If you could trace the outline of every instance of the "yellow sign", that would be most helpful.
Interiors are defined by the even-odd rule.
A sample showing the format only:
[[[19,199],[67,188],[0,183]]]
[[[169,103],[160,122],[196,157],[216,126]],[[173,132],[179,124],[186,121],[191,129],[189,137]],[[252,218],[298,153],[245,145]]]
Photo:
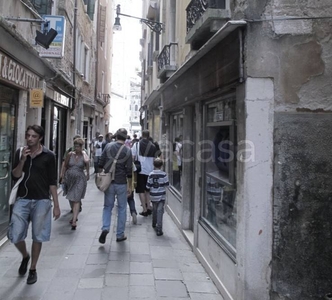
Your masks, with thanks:
[[[44,107],[44,95],[43,90],[39,89],[31,89],[30,92],[30,108],[40,108]]]

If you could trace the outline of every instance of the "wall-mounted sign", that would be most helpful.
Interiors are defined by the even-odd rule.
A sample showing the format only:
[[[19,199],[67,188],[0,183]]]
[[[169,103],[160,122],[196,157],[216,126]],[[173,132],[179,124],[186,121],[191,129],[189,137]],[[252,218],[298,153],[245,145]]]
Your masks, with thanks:
[[[33,89],[31,90],[30,91],[30,108],[40,108],[44,107],[44,94],[42,89]]]
[[[50,45],[48,49],[42,48],[41,46],[39,53],[40,57],[57,58],[61,58],[64,56],[65,36],[65,28],[66,22],[65,17],[61,16],[49,15],[45,15],[42,17],[46,20],[50,22],[49,28],[54,28],[57,32],[57,34],[53,41]]]

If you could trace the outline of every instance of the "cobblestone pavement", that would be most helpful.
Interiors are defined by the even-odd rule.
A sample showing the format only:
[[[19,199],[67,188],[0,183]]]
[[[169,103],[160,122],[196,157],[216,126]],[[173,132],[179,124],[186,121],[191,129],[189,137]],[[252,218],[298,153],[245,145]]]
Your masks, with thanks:
[[[78,218],[77,231],[72,231],[69,222],[71,215],[68,201],[60,194],[59,200],[62,214],[59,220],[53,222],[51,241],[43,244],[42,252],[37,265],[38,281],[32,285],[26,285],[27,274],[22,277],[18,275],[18,270],[21,260],[21,256],[14,246],[8,242],[0,249],[0,300],[16,300],[20,299],[29,300],[96,300],[100,299],[125,300],[130,299],[171,300],[182,299],[205,300],[222,300],[222,297],[193,253],[190,247],[170,217],[165,212],[164,219],[164,235],[158,237],[151,225],[151,216],[147,217],[138,216],[137,225],[131,224],[131,218],[128,208],[127,215],[126,233],[128,240],[117,244],[114,229],[116,206],[113,211],[112,226],[105,244],[101,245],[98,241],[100,233],[103,202],[103,194],[94,187],[94,175],[88,183],[87,195],[83,201],[83,209]],[[31,242],[30,232],[26,242],[30,250]],[[140,204],[136,195],[136,207],[140,212]]]

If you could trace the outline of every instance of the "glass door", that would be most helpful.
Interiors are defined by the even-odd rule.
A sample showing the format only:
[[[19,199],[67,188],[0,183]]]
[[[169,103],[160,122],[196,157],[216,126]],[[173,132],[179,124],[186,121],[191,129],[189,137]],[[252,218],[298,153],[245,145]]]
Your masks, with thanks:
[[[11,188],[11,175],[13,156],[15,152],[16,145],[15,144],[15,127],[16,121],[15,117],[16,111],[16,102],[18,95],[17,91],[4,86],[0,85],[0,241],[6,236],[9,218],[9,211],[8,200]]]

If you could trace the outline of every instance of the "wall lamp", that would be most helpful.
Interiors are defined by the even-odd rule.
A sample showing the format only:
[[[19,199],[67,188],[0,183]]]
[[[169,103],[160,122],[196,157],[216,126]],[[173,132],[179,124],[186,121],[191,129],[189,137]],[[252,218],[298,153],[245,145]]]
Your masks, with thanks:
[[[119,15],[121,15],[127,17],[134,18],[139,20],[143,23],[147,25],[151,30],[159,34],[162,32],[163,28],[163,23],[158,22],[150,20],[137,17],[128,15],[126,14],[122,14],[120,11],[120,5],[118,4],[116,8],[116,11],[117,17],[115,18],[115,22],[113,28],[114,30],[121,31],[122,29],[120,22],[120,18]]]

